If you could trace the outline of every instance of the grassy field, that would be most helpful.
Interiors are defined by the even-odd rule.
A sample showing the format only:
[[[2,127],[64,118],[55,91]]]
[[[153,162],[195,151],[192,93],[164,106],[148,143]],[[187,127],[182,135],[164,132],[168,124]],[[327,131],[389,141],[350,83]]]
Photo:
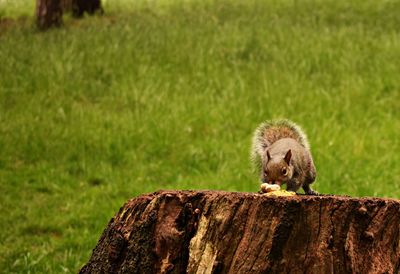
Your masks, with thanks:
[[[0,273],[75,273],[88,259],[104,227],[113,215],[126,200],[142,193],[165,189],[216,189],[254,192],[258,190],[258,178],[250,171],[249,150],[252,130],[265,119],[285,117],[298,122],[308,134],[318,171],[318,178],[314,188],[320,192],[357,196],[400,197],[400,80],[400,22],[398,1],[296,1],[292,0],[266,1],[201,1],[165,0],[161,1],[108,1],[105,6],[106,16],[80,20],[66,19],[64,28],[39,34],[33,27],[30,17],[0,30]],[[0,17],[31,16],[34,6],[27,0],[10,1],[0,0]]]

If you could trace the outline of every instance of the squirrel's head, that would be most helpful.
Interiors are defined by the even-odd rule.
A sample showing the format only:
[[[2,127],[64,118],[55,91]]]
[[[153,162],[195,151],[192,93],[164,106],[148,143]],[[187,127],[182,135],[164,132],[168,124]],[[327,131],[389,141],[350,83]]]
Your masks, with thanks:
[[[285,183],[292,178],[293,174],[293,168],[290,163],[292,155],[290,148],[284,156],[276,156],[272,157],[267,149],[266,153],[266,157],[263,158],[266,159],[262,165],[262,171],[261,178],[263,182],[271,184],[276,184],[281,185]]]

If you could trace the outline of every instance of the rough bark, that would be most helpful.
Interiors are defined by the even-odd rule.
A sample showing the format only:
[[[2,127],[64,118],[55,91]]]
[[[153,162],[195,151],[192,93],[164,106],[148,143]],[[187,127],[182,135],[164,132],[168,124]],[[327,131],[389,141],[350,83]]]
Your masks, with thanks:
[[[102,235],[88,263],[81,269],[79,273],[400,273],[400,204],[398,200],[372,198],[358,198],[327,196],[268,197],[260,194],[206,191],[161,191],[156,193],[143,195],[127,202],[111,220]]]
[[[36,13],[36,22],[39,29],[44,30],[45,30],[51,27],[58,27],[62,25],[62,11],[61,0],[37,0]]]

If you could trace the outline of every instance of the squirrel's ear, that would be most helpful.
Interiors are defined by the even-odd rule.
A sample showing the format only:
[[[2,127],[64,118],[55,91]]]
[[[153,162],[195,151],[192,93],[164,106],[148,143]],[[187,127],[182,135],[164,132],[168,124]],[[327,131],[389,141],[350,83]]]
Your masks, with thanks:
[[[284,158],[285,161],[288,165],[290,162],[290,161],[292,154],[290,149],[289,149]]]
[[[267,157],[268,161],[272,159],[271,158],[269,151],[267,149]]]

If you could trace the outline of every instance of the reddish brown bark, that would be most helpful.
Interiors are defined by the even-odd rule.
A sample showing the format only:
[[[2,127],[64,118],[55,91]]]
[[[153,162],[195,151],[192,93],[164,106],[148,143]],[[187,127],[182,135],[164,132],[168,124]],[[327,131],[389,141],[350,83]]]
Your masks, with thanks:
[[[57,27],[62,25],[62,13],[61,0],[37,0],[36,15],[36,22],[39,29],[44,30],[54,26]]]
[[[400,269],[400,204],[398,200],[372,198],[357,198],[326,196],[268,197],[259,194],[204,191],[200,192],[190,191],[161,191],[156,193],[143,195],[127,202],[109,223],[102,235],[88,263],[81,269],[79,273],[398,273]]]

